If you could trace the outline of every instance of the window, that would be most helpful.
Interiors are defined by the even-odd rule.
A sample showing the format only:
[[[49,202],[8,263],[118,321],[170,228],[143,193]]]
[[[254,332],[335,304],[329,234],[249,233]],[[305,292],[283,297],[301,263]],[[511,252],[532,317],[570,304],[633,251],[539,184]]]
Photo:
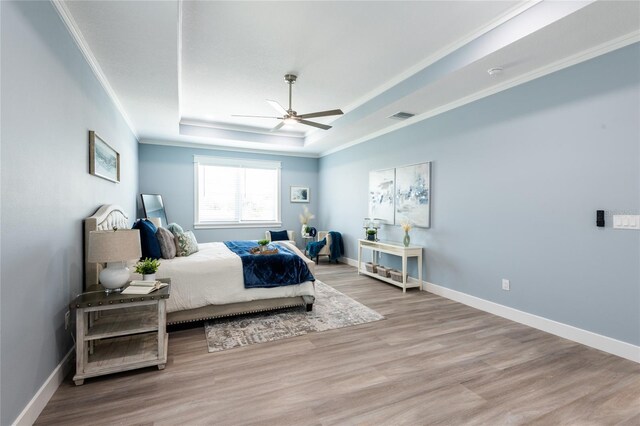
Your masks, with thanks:
[[[281,226],[280,209],[280,178],[281,162],[275,162],[198,156],[194,156],[195,198],[195,228],[238,227],[250,227],[277,226]]]

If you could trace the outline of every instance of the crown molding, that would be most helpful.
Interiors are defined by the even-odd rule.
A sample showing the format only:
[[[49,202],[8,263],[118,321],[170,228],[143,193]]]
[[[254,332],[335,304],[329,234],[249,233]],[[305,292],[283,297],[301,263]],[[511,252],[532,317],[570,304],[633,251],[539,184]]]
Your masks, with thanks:
[[[249,148],[222,146],[224,145],[205,144],[203,143],[184,141],[149,139],[143,139],[138,142],[142,144],[165,146],[200,149],[214,150],[230,152],[238,152],[251,153],[265,155],[270,155],[296,157],[307,158],[319,158],[319,155],[315,153],[309,153],[273,150],[265,150]]]
[[[139,142],[139,136],[132,122],[118,98],[107,78],[101,69],[98,62],[89,47],[67,6],[62,0],[50,0],[85,59],[97,79],[114,104],[134,136]]]
[[[320,153],[318,157],[324,157],[349,148],[383,135],[400,129],[460,107],[470,103],[553,73],[608,53],[640,41],[640,31],[635,31],[628,34],[593,47],[584,51],[562,59],[491,87],[418,115],[406,120],[367,135],[350,142]]]

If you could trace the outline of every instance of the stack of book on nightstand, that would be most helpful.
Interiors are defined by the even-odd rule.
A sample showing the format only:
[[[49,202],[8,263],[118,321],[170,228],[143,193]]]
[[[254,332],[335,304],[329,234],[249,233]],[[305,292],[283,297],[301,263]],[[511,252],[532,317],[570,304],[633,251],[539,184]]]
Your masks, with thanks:
[[[147,281],[135,280],[130,282],[129,286],[126,287],[122,292],[122,294],[139,295],[144,294],[148,294],[159,289],[167,286],[167,283],[163,283],[159,281]]]

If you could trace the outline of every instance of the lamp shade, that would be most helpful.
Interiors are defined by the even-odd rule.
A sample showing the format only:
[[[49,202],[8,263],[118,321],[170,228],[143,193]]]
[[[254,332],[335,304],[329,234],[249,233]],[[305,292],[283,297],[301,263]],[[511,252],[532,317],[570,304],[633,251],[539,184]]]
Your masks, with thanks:
[[[137,259],[141,258],[141,247],[139,230],[96,231],[91,231],[89,235],[88,252],[87,261],[93,263],[99,263],[125,261]]]

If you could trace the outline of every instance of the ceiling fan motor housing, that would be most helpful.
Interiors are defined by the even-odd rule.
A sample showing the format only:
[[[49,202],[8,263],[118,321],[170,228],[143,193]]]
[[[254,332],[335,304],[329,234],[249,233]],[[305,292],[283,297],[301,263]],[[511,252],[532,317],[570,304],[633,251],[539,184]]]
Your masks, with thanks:
[[[287,83],[292,84],[297,80],[297,76],[294,74],[285,74],[284,78]]]

